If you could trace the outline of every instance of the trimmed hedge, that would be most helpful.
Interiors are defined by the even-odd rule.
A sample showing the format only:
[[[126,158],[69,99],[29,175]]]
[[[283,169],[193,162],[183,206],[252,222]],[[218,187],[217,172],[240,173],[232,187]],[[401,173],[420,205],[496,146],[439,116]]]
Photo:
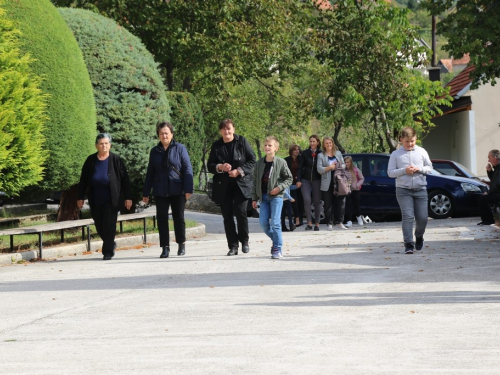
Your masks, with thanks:
[[[167,92],[167,96],[172,108],[172,123],[174,127],[174,138],[185,145],[188,151],[193,168],[193,173],[195,177],[200,170],[203,152],[204,134],[204,124],[202,111],[195,98],[191,93],[185,92]]]
[[[42,133],[46,119],[45,112],[47,96],[40,91],[40,78],[32,73],[30,66],[33,62],[30,56],[20,54],[19,30],[16,30],[11,22],[5,18],[5,11],[0,8],[0,145],[0,190],[11,196],[16,195],[25,187],[35,184],[43,178],[43,164],[47,157],[47,152],[42,149],[45,139]]]
[[[97,115],[97,127],[100,132],[107,132],[111,134],[113,142],[113,150],[124,159],[131,179],[136,200],[140,198],[149,156],[149,149],[157,143],[156,124],[160,121],[170,121],[169,103],[165,93],[165,87],[153,57],[146,49],[139,39],[112,20],[87,10],[70,8],[59,8],[60,12],[73,32],[82,51],[93,84]]]
[[[49,0],[9,0],[3,4],[7,18],[15,22],[15,26],[21,30],[22,51],[30,54],[35,60],[32,65],[33,72],[43,78],[41,88],[43,92],[49,94],[47,113],[49,120],[44,132],[46,139],[45,148],[50,152],[46,164],[46,173],[41,185],[44,189],[63,190],[78,182],[81,168],[86,157],[95,150],[94,143],[96,132],[95,106],[89,76],[80,50],[73,35],[64,20]]]

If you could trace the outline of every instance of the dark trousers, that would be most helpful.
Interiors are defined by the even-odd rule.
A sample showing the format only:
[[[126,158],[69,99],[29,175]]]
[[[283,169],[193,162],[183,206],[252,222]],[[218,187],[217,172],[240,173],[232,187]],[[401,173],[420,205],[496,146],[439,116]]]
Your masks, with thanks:
[[[174,196],[163,197],[155,196],[157,221],[160,240],[160,247],[170,246],[169,229],[169,224],[168,220],[169,216],[169,208],[172,207],[172,217],[174,224],[175,241],[179,244],[183,244],[186,240],[185,235],[185,222],[184,215],[186,200],[185,195],[178,195]]]
[[[483,195],[479,196],[478,200],[480,213],[481,217],[481,221],[487,223],[491,223],[491,224],[495,222],[491,207],[491,205],[495,204],[500,202],[500,193],[492,193],[494,194]]]
[[[302,225],[303,223],[304,209],[304,203],[302,194],[302,190],[300,188],[298,189],[292,190],[291,189],[290,194],[295,200],[296,201],[292,203],[293,214],[297,221],[297,217],[298,219],[298,224]]]
[[[244,197],[238,185],[231,183],[227,187],[225,200],[221,205],[221,211],[223,218],[225,232],[229,248],[238,248],[240,242],[244,244],[248,243],[249,235],[247,212],[248,198]],[[234,217],[236,217],[237,229],[234,221]]]
[[[360,206],[360,191],[358,190],[352,190],[350,196],[349,194],[346,198],[346,206],[345,217],[344,222],[351,221],[356,221],[354,220],[353,219],[353,214],[357,217],[361,215]]]
[[[281,222],[282,228],[285,228],[286,217],[288,216],[288,218],[290,228],[293,223],[292,203],[288,200],[283,200],[283,204],[281,214]]]
[[[116,227],[118,212],[118,210],[113,209],[111,202],[109,200],[106,204],[91,206],[91,216],[94,221],[97,232],[102,240],[103,241],[102,252],[103,256],[114,256],[114,243],[116,232]]]
[[[336,196],[333,194],[334,186],[332,182],[328,190],[329,191],[322,191],[323,200],[324,204],[324,209],[325,219],[328,224],[339,224],[344,221],[346,196]]]

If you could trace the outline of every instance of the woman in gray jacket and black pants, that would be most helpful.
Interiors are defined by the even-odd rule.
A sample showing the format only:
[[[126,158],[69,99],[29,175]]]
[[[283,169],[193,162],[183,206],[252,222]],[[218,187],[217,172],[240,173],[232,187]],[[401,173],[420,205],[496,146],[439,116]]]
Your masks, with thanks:
[[[324,204],[324,211],[327,222],[328,230],[333,230],[333,223],[342,229],[348,229],[343,225],[345,210],[345,196],[334,196],[334,173],[337,168],[341,168],[345,169],[345,163],[342,155],[335,145],[332,138],[328,137],[324,137],[322,145],[323,149],[323,153],[319,156],[317,168],[318,171],[321,175],[321,188]]]

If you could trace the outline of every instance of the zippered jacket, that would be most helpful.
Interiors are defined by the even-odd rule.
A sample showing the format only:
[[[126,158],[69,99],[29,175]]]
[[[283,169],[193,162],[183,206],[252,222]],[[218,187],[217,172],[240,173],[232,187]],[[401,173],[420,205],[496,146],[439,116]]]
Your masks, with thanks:
[[[396,187],[417,190],[424,189],[427,185],[426,174],[429,174],[433,170],[432,163],[427,152],[423,147],[415,146],[413,150],[407,151],[403,146],[393,152],[390,157],[388,165],[388,175],[392,178],[396,178]],[[411,175],[406,174],[406,167],[411,166],[418,167],[420,171]]]
[[[333,171],[329,171],[325,172],[325,168],[329,166],[329,162],[328,155],[324,153],[320,153],[318,157],[317,167],[318,173],[322,174],[321,175],[321,184],[320,191],[328,191],[331,181]],[[345,169],[345,163],[341,152],[337,150],[335,153],[335,156],[339,164],[337,164],[339,168]]]
[[[149,197],[152,188],[153,192],[152,195],[161,197],[176,196],[182,195],[186,193],[193,193],[194,189],[192,166],[190,160],[186,147],[182,144],[172,140],[166,151],[161,143],[151,149],[145,182],[143,190],[143,197]]]
[[[267,195],[268,193],[268,198],[272,198],[283,197],[284,191],[289,187],[290,187],[293,181],[293,177],[291,172],[288,167],[287,162],[282,158],[275,156],[273,162],[269,175]],[[252,200],[256,201],[262,199],[262,178],[265,167],[265,157],[258,160],[254,168],[253,173],[252,196]],[[281,191],[276,195],[270,195],[270,191],[274,189],[277,186]]]
[[[318,160],[322,153],[321,149],[316,149],[316,155],[317,156],[313,157],[310,148],[303,151],[301,155],[301,162],[302,162],[300,166],[301,174],[297,177],[297,181],[300,182],[304,180],[312,181],[321,179],[321,177],[317,170]]]

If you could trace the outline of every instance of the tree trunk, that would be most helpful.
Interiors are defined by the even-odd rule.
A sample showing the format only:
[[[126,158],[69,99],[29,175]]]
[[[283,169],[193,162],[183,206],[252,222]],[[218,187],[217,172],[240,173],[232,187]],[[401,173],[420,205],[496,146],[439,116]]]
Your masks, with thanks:
[[[345,149],[343,147],[340,143],[338,139],[340,132],[343,126],[343,121],[341,120],[339,121],[334,123],[334,130],[333,139],[334,143],[341,153],[345,153]]]
[[[390,149],[389,152],[391,153],[396,150],[398,143],[398,141],[392,138],[391,130],[389,128],[385,114],[384,108],[380,108],[380,115],[382,123],[385,129],[385,135],[387,143],[388,144]]]
[[[258,159],[262,158],[261,144],[260,141],[261,140],[255,139],[256,147],[257,147]]]
[[[75,184],[67,190],[62,191],[61,195],[59,208],[57,216],[57,221],[78,220],[80,211],[77,206],[78,192],[78,184]]]
[[[191,92],[192,86],[191,81],[191,77],[186,77],[183,82],[183,90],[189,92]]]

